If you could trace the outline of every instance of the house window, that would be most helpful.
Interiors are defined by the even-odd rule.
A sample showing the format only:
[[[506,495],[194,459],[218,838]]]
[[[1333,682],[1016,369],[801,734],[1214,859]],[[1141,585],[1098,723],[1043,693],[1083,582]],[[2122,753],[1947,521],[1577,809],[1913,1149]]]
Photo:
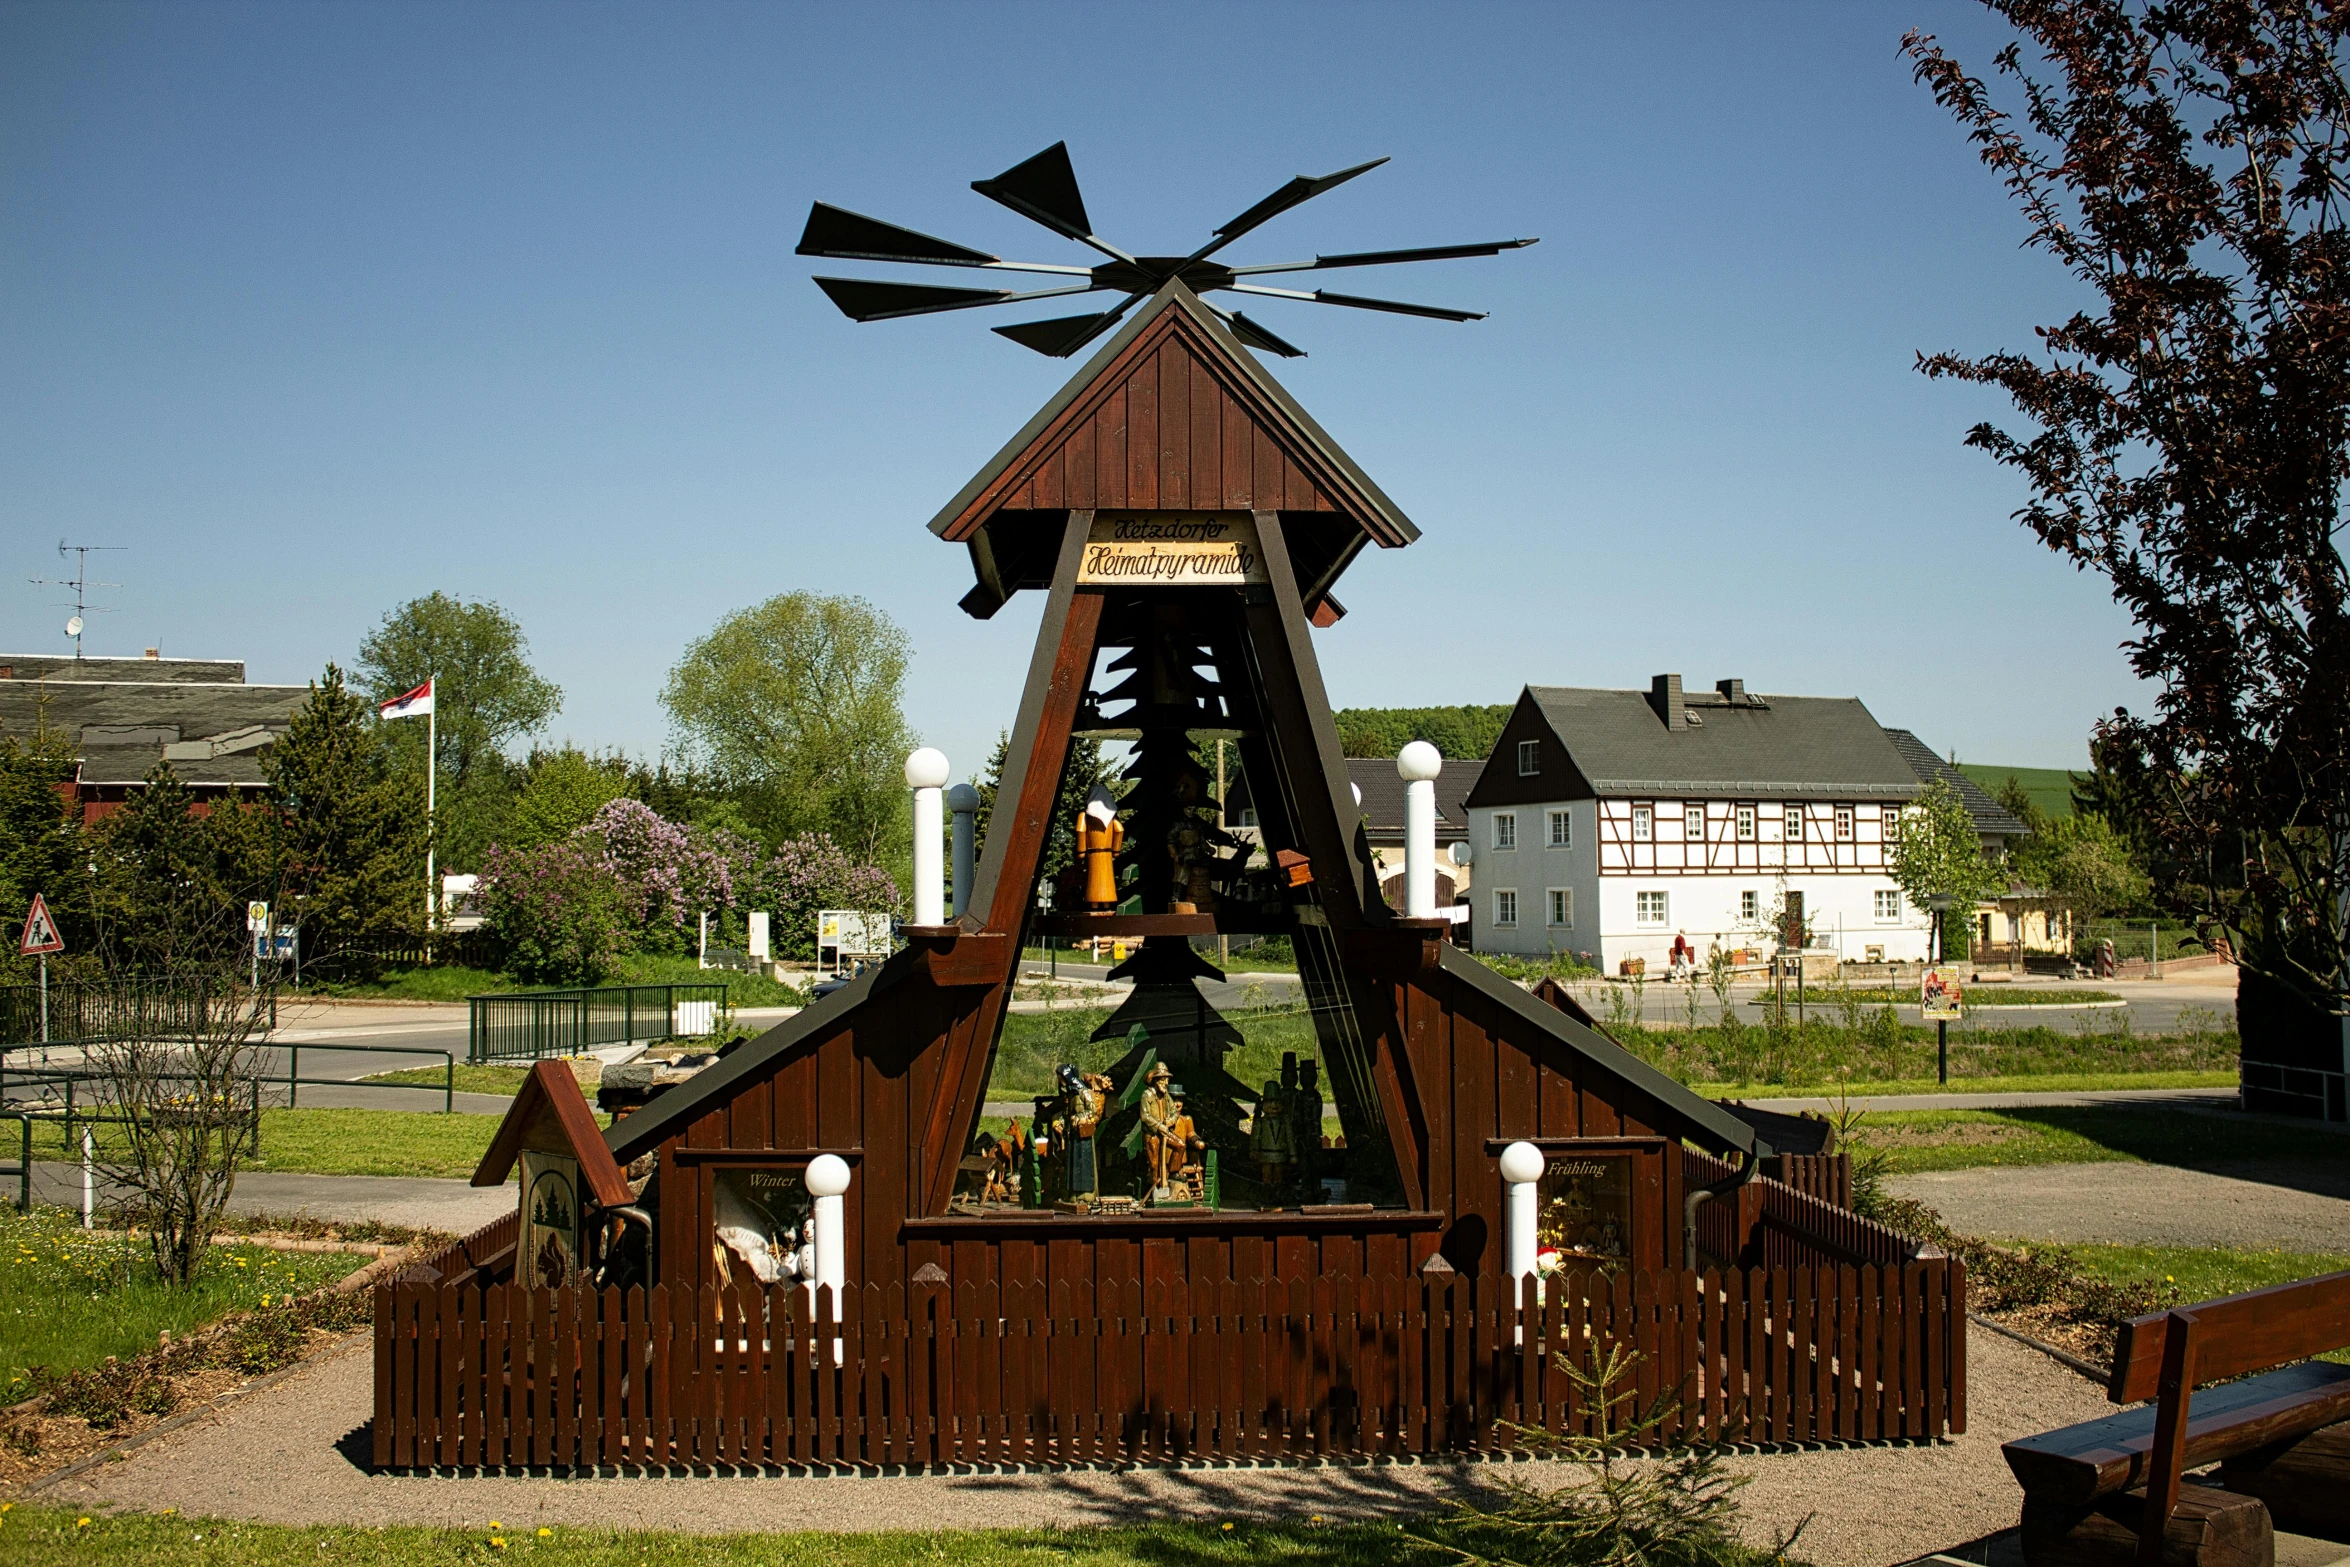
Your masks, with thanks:
[[[1881,815],[1883,840],[1888,846],[1896,844],[1901,840],[1902,812],[1897,808],[1886,808]]]
[[[1496,850],[1514,850],[1516,843],[1516,820],[1514,812],[1497,812],[1492,819],[1492,848]]]
[[[1523,777],[1540,775],[1539,741],[1534,738],[1518,741],[1516,750],[1518,775]]]
[[[1514,927],[1517,922],[1517,895],[1515,889],[1496,889],[1493,899],[1494,922],[1497,927]]]
[[[1563,888],[1547,889],[1547,922],[1549,926],[1563,928],[1572,927],[1572,890]]]
[[[1735,811],[1735,828],[1736,838],[1740,841],[1754,841],[1756,837],[1756,808],[1751,805],[1738,805]]]
[[[1635,917],[1637,925],[1660,926],[1668,921],[1668,908],[1667,893],[1661,890],[1635,892]]]
[[[1705,807],[1693,804],[1684,807],[1684,840],[1694,843],[1703,841],[1705,837]]]
[[[1571,826],[1569,812],[1563,808],[1552,808],[1547,811],[1547,846],[1554,849],[1566,849],[1571,847]]]
[[[1739,917],[1742,922],[1752,923],[1758,919],[1760,914],[1759,893],[1754,890],[1742,890],[1739,895]]]
[[[1800,843],[1804,835],[1804,814],[1801,806],[1790,805],[1785,808],[1784,825],[1784,837],[1790,843]]]
[[[1239,812],[1237,825],[1245,829],[1257,829],[1260,825],[1257,811],[1252,807],[1243,807]]]
[[[1635,805],[1632,810],[1632,837],[1635,842],[1648,842],[1653,840],[1653,809],[1646,805]]]
[[[1874,918],[1880,922],[1894,922],[1900,920],[1902,913],[1902,893],[1897,889],[1880,889],[1873,893],[1873,906]]]
[[[1840,806],[1835,808],[1834,817],[1834,830],[1835,838],[1840,841],[1851,841],[1854,836],[1854,812],[1851,806]]]

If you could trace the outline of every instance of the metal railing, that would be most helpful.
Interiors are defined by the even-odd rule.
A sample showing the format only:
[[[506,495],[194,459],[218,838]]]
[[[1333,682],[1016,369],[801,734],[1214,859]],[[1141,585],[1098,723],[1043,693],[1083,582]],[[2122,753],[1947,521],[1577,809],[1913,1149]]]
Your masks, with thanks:
[[[365,1046],[364,1053],[437,1057],[445,1067],[441,1084],[371,1081],[366,1079],[304,1077],[300,1075],[300,1042],[255,1046],[289,1053],[284,1073],[256,1072],[248,1076],[257,1096],[262,1087],[286,1087],[288,1108],[297,1108],[300,1086],[358,1088],[385,1091],[407,1091],[442,1095],[444,1113],[453,1112],[455,1055],[451,1050],[428,1047]],[[68,1067],[10,1067],[0,1050],[0,1107],[6,1107],[10,1093],[30,1089],[37,1095],[36,1105],[43,1110],[61,1107],[70,1120],[76,1113],[78,1085],[107,1082],[108,1074],[104,1070]],[[359,1053],[357,1046],[313,1045],[347,1054]]]
[[[70,1045],[118,1039],[134,1033],[143,1037],[168,1038],[201,1030],[209,1017],[217,1022],[223,1007],[241,1011],[245,1003],[242,992],[163,980],[125,985],[97,985],[53,979],[47,988],[45,1037],[42,989],[37,983],[0,985],[0,1047],[43,1043]],[[268,998],[268,1027],[277,1027],[277,997],[273,989]]]
[[[724,983],[683,983],[509,992],[469,997],[468,1062],[476,1063],[579,1054],[603,1046],[707,1035],[714,1030],[727,993]]]

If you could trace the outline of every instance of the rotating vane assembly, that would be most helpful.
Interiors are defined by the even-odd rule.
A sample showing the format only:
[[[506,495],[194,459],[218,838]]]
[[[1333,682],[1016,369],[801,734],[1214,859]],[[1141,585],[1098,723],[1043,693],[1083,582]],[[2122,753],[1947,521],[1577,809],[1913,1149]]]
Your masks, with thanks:
[[[1322,176],[1298,176],[1215,230],[1207,243],[1187,256],[1134,256],[1094,234],[1065,144],[1059,142],[996,177],[972,182],[973,190],[1110,259],[1090,267],[1006,261],[1001,257],[822,203],[813,204],[798,255],[1067,277],[1067,284],[1037,289],[990,289],[820,276],[813,279],[845,314],[861,322],[1108,291],[1126,296],[1106,311],[997,326],[995,332],[1047,356],[1067,358],[1111,329],[1132,306],[1174,279],[1201,297],[1215,291],[1465,322],[1484,318],[1484,313],[1334,292],[1266,287],[1247,280],[1268,275],[1486,256],[1535,244],[1533,238],[1332,255],[1296,262],[1231,266],[1209,259],[1227,245],[1279,215],[1384,163],[1385,157]],[[1238,311],[1227,312],[1210,306],[1244,344],[1287,357],[1303,357],[1300,349]]]

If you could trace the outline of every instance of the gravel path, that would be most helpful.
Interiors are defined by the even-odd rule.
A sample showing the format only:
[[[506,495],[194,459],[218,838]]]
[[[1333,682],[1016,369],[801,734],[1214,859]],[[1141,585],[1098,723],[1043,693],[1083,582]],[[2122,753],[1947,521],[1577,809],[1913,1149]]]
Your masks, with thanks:
[[[2219,1165],[2208,1171],[2130,1162],[1979,1168],[1899,1176],[1887,1183],[1895,1193],[1926,1202],[1962,1233],[2076,1243],[2250,1247],[2350,1253],[2350,1157],[2329,1166],[2312,1162]]]
[[[1500,1472],[1491,1466],[1442,1464],[1282,1469],[1235,1468],[902,1476],[573,1478],[368,1475],[364,1465],[371,1394],[369,1342],[358,1336],[285,1382],[55,1489],[43,1500],[296,1524],[405,1522],[457,1526],[645,1528],[700,1533],[810,1529],[843,1532],[1135,1522],[1158,1518],[1361,1518],[1422,1512]],[[1969,1336],[1969,1433],[1947,1444],[1740,1457],[1735,1465],[1755,1478],[1743,1494],[1758,1539],[1810,1519],[1799,1552],[1822,1567],[1881,1567],[2013,1526],[2020,1497],[1997,1451],[2002,1440],[2109,1412],[2100,1391],[2036,1353],[1978,1329]]]

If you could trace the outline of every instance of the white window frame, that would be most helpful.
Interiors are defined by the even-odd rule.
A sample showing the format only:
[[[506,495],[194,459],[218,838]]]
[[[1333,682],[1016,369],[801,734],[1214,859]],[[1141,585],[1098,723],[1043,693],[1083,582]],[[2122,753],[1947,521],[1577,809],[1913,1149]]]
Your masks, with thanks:
[[[1517,893],[1515,888],[1494,889],[1493,898],[1494,924],[1497,929],[1514,929],[1517,924]]]
[[[1514,851],[1517,843],[1516,832],[1516,812],[1496,812],[1491,819],[1490,832],[1490,847],[1497,851]]]
[[[1749,803],[1735,806],[1734,814],[1735,840],[1742,842],[1755,842],[1758,835],[1757,819],[1757,808]]]
[[[1873,917],[1877,924],[1898,924],[1903,916],[1903,894],[1897,889],[1876,889],[1873,893]]]
[[[1668,894],[1662,890],[1649,889],[1635,892],[1635,925],[1646,928],[1659,928],[1670,923]],[[1649,912],[1653,902],[1654,913]]]
[[[1855,812],[1853,806],[1846,805],[1834,807],[1834,836],[1837,841],[1844,842],[1852,841],[1855,836]]]
[[[1683,829],[1685,842],[1704,843],[1706,836],[1706,808],[1701,804],[1688,804],[1683,807]]]
[[[1571,813],[1565,808],[1549,808],[1546,814],[1547,848],[1566,850],[1572,848]]]
[[[1739,918],[1745,922],[1753,922],[1760,918],[1761,909],[1759,890],[1746,889],[1739,892]]]
[[[1791,845],[1802,844],[1805,838],[1806,813],[1802,805],[1790,804],[1784,807],[1783,834],[1785,841]]]
[[[1654,814],[1652,805],[1637,804],[1632,807],[1631,828],[1632,842],[1652,842],[1654,838]]]
[[[1571,888],[1554,887],[1546,889],[1546,915],[1548,927],[1556,929],[1571,929],[1573,925],[1573,892]]]
[[[1516,751],[1518,776],[1525,777],[1539,776],[1541,770],[1540,761],[1540,747],[1538,739],[1523,739],[1518,741]]]
[[[1881,810],[1880,819],[1882,840],[1888,847],[1898,844],[1901,838],[1903,815],[1902,809],[1897,807],[1889,807]]]

